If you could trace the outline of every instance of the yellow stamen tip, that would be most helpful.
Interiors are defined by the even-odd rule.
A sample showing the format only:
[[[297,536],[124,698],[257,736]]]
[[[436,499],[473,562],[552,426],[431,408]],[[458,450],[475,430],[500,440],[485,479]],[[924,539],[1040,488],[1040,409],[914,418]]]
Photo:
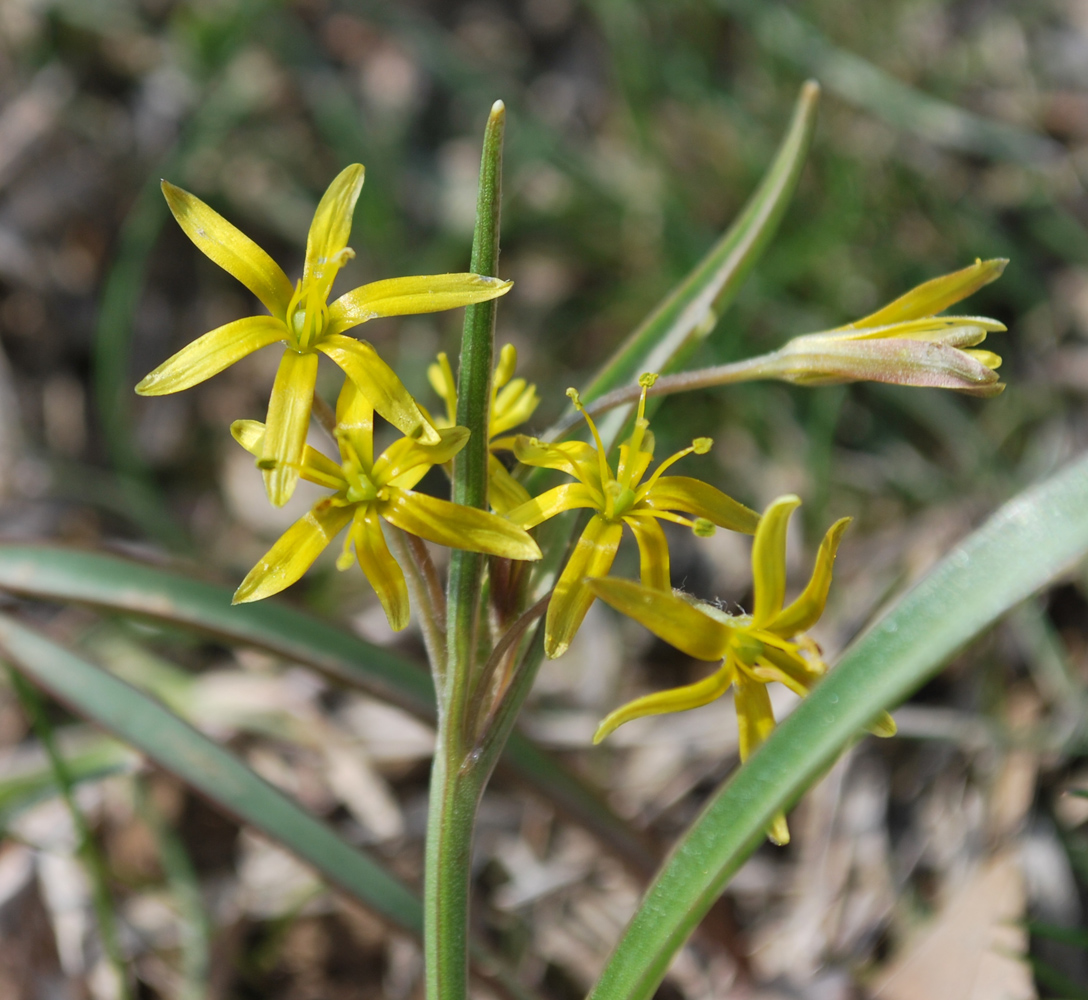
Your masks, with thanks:
[[[638,381],[639,386],[643,388],[649,388],[653,386],[659,377],[659,375],[655,373],[645,373],[639,376]]]
[[[277,460],[273,458],[260,458],[256,460],[256,467],[261,470],[274,470],[277,466]]]
[[[712,537],[716,532],[716,526],[706,518],[699,517],[694,520],[692,531],[695,535],[702,538]]]
[[[713,445],[713,439],[708,437],[701,437],[693,440],[692,444],[692,448],[695,454],[699,455],[703,455],[708,453]]]

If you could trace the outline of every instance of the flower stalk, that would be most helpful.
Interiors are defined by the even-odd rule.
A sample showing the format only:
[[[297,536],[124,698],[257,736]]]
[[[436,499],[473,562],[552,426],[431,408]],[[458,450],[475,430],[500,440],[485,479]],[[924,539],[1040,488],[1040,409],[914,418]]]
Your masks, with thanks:
[[[427,1000],[463,1000],[467,995],[467,952],[471,873],[471,844],[478,802],[491,768],[473,752],[476,734],[468,729],[485,559],[479,553],[458,552],[451,555],[447,592],[447,641],[445,670],[437,669],[438,717],[435,755],[432,769],[425,862],[424,909],[424,945]],[[494,339],[495,307],[491,301],[466,308],[458,375],[456,424],[469,429],[469,440],[453,461],[451,501],[483,511],[488,510],[489,430]],[[475,273],[494,278],[498,263],[504,106],[500,100],[492,108],[485,131],[471,264]]]

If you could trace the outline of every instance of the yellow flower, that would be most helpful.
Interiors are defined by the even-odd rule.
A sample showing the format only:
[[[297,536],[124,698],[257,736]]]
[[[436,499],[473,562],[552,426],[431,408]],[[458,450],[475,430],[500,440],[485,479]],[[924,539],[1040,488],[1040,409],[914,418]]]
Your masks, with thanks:
[[[786,531],[789,518],[801,500],[789,494],[774,501],[761,518],[755,534],[752,553],[754,607],[751,615],[729,615],[717,608],[619,579],[592,579],[586,584],[597,596],[691,657],[723,663],[711,676],[693,684],[641,697],[607,715],[593,737],[596,744],[625,722],[643,716],[682,711],[710,703],[733,686],[739,733],[739,751],[742,762],[768,737],[775,724],[766,684],[776,680],[803,697],[827,670],[815,642],[802,634],[817,622],[825,606],[838,544],[850,518],[842,518],[829,529],[821,544],[811,579],[797,599],[783,609],[786,579],[785,561]],[[777,816],[768,835],[778,844],[788,843],[789,835],[784,816]],[[872,728],[878,735],[893,736],[896,725],[884,712]]]
[[[492,383],[489,423],[489,498],[492,508],[503,515],[531,499],[529,493],[509,472],[494,452],[498,450],[513,450],[515,437],[499,437],[529,419],[539,403],[536,387],[522,378],[512,378],[517,362],[517,351],[511,343],[502,348],[494,373]],[[429,382],[446,405],[446,418],[430,417],[436,427],[451,427],[456,423],[457,385],[447,354],[440,352],[436,363],[432,363],[428,369]]]
[[[578,441],[549,444],[519,434],[515,442],[515,455],[524,464],[564,471],[579,481],[556,487],[508,512],[511,522],[528,529],[564,511],[585,507],[594,511],[553,591],[546,618],[545,651],[552,659],[565,652],[595,597],[584,578],[606,575],[614,561],[625,523],[631,530],[639,547],[642,584],[667,593],[671,586],[668,545],[658,520],[668,520],[691,527],[699,536],[712,533],[715,525],[746,533],[755,532],[759,515],[711,486],[694,478],[661,475],[675,462],[690,453],[705,454],[713,444],[710,438],[700,438],[659,464],[646,483],[640,483],[653,457],[654,439],[644,415],[646,392],[657,376],[641,376],[642,393],[633,432],[620,446],[617,472],[613,473],[595,424],[584,411],[575,389],[568,390],[568,395],[585,416],[597,446]]]
[[[307,445],[298,471],[304,479],[335,490],[286,531],[244,579],[233,597],[236,604],[270,597],[299,579],[336,534],[351,524],[337,566],[345,570],[351,563],[352,545],[360,567],[379,596],[392,629],[401,630],[409,623],[409,601],[404,575],[385,543],[380,521],[439,544],[513,559],[534,560],[542,553],[529,535],[499,516],[416,492],[412,489],[432,466],[446,462],[463,447],[470,433],[463,426],[437,430],[438,444],[428,445],[407,437],[400,438],[375,459],[373,445],[373,407],[351,379],[346,379],[337,404],[337,434],[341,460],[339,464]],[[262,455],[266,426],[257,421],[241,420],[231,425],[234,436],[251,454]]]
[[[1005,331],[1003,323],[984,317],[935,315],[1000,276],[1008,261],[995,258],[931,280],[918,286],[875,313],[843,327],[793,338],[759,368],[767,375],[800,384],[814,385],[866,380],[905,385],[951,388],[975,396],[997,396],[1004,388],[996,371],[1002,359],[990,351],[975,349],[990,332]]]
[[[495,298],[507,292],[512,283],[467,273],[385,279],[355,288],[328,305],[327,299],[338,271],[355,253],[347,246],[355,204],[364,181],[364,166],[354,163],[339,174],[322,197],[309,230],[303,276],[294,288],[284,272],[260,247],[193,195],[163,180],[162,189],[174,217],[200,250],[244,284],[272,314],[240,319],[204,334],[146,376],[135,388],[142,396],[173,393],[200,383],[258,349],[280,341],[286,345],[272,389],[262,450],[257,455],[270,501],[279,507],[289,499],[297,483],[311,411],[319,351],[339,365],[381,415],[406,435],[434,445],[440,439],[397,376],[369,343],[343,335],[346,330],[378,317],[439,311]]]

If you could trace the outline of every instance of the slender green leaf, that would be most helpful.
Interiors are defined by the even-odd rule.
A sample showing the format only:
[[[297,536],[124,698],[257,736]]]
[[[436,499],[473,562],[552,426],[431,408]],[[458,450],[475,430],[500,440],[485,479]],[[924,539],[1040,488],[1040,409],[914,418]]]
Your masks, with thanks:
[[[74,602],[125,615],[146,618],[199,631],[227,641],[264,649],[282,658],[304,664],[339,681],[363,689],[426,720],[435,717],[432,679],[410,660],[274,600],[231,607],[231,589],[111,555],[44,545],[0,545],[0,588],[27,596],[60,603]],[[502,764],[604,841],[635,870],[650,874],[657,864],[643,838],[608,808],[599,794],[515,731],[505,749]]]
[[[1046,481],[1016,496],[952,551],[867,632],[849,647],[836,669],[805,699],[743,767],[721,788],[677,846],[640,905],[591,996],[597,1000],[642,1000],[650,997],[677,951],[748,855],[760,843],[772,817],[805,790],[880,711],[898,703],[940,668],[952,655],[1005,612],[1048,583],[1069,564],[1088,553],[1088,458],[1082,458]]]
[[[49,639],[6,616],[0,615],[0,650],[22,674],[76,711],[148,755],[151,759],[212,800],[220,808],[286,845],[333,883],[358,898],[394,924],[417,934],[422,923],[419,899],[378,864],[353,847],[229,753],[153,699]]]
[[[586,404],[611,390],[634,381],[642,371],[664,371],[673,355],[689,347],[692,336],[701,339],[712,331],[719,317],[731,302],[773,236],[794,191],[808,152],[815,124],[820,87],[812,80],[803,85],[789,128],[766,175],[733,224],[688,275],[627,338],[581,395]]]
[[[391,923],[419,936],[422,929],[422,906],[417,896],[373,859],[351,845],[232,755],[153,699],[48,638],[5,615],[0,615],[0,654],[23,675],[86,718],[129,743],[230,814],[279,842],[315,868],[328,882],[359,900]],[[478,972],[508,997],[529,999],[534,995],[520,986],[486,949],[474,944],[471,954],[480,962]]]

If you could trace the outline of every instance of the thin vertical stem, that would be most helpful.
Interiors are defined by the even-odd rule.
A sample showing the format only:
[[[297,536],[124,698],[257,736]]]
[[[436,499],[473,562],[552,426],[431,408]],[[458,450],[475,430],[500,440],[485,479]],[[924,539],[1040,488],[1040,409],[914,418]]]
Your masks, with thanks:
[[[464,1000],[467,996],[467,957],[472,835],[478,803],[488,771],[477,766],[472,753],[474,734],[467,731],[468,703],[477,646],[477,629],[485,560],[480,554],[455,550],[451,555],[447,593],[447,655],[444,675],[436,678],[438,717],[435,757],[432,770],[424,878],[424,941],[428,1000]],[[454,459],[450,498],[456,503],[487,510],[488,432],[496,305],[494,301],[466,307],[458,380],[457,423],[471,431],[467,445]],[[471,266],[473,273],[497,277],[501,191],[502,146],[506,111],[500,100],[493,106],[485,131]]]

